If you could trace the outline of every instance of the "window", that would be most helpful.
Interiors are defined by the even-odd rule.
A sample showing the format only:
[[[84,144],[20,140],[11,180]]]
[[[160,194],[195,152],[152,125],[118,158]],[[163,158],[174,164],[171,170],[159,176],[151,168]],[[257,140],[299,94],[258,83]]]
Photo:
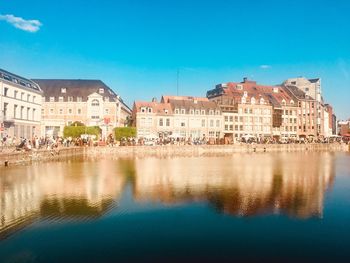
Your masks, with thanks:
[[[82,102],[82,97],[77,97],[77,102]]]
[[[225,116],[224,118],[226,123],[228,120],[228,116]]]
[[[68,114],[72,114],[72,112],[73,112],[71,108],[69,109],[68,110]]]
[[[216,127],[220,127],[220,120],[216,120]]]
[[[41,109],[41,114],[44,115],[45,114],[45,110],[43,109]]]
[[[163,118],[160,118],[159,121],[159,126],[163,126]]]
[[[63,109],[59,109],[59,114],[62,115],[63,113]]]
[[[230,122],[233,122],[233,116],[230,116],[229,118]]]
[[[214,120],[210,120],[210,127],[214,127]]]
[[[93,99],[95,100],[92,100],[91,105],[92,106],[99,106],[99,101],[97,99]]]
[[[211,109],[209,112],[209,115],[213,115],[214,113],[213,109],[212,111]]]
[[[8,88],[6,86],[4,89],[4,96],[8,96]]]
[[[81,109],[77,109],[77,113],[80,114],[81,114],[82,110]]]
[[[169,127],[170,125],[170,119],[168,117],[166,120],[166,126]]]
[[[175,109],[175,114],[179,114],[179,109]]]
[[[54,114],[54,109],[51,108],[49,111],[50,114]]]
[[[61,88],[61,93],[66,93],[66,88]]]
[[[194,114],[194,110],[192,108],[190,111],[191,116],[192,115]]]
[[[185,127],[185,122],[181,122],[181,127]]]
[[[68,96],[67,100],[69,101],[67,102],[73,102],[73,97],[72,96]]]
[[[109,102],[109,97],[104,97],[104,101],[107,102]]]
[[[36,96],[33,96],[33,98],[32,102],[35,103],[36,101]]]
[[[152,108],[148,108],[148,113],[152,113]]]
[[[233,124],[229,125],[229,130],[232,131],[233,131],[233,125],[231,125]]]
[[[201,110],[201,115],[205,115],[205,110]]]
[[[55,101],[54,97],[50,97],[49,100],[50,102],[54,102]]]
[[[17,111],[18,105],[14,105],[14,118],[17,118]]]
[[[144,113],[146,112],[146,109],[145,108],[141,108],[141,112]]]
[[[104,89],[102,88],[100,88],[99,91],[100,94],[103,94],[104,93]]]
[[[181,114],[185,114],[185,109],[181,109]]]
[[[26,119],[29,120],[30,112],[30,108],[27,108],[27,114]]]
[[[201,124],[202,127],[205,127],[206,123],[205,119],[202,119]]]
[[[90,117],[92,118],[90,119],[95,119],[95,120],[99,119],[99,116],[94,115]]]
[[[36,110],[37,109],[33,109],[32,112],[32,120],[35,120]]]
[[[196,115],[199,115],[200,113],[199,109],[198,111],[197,109],[195,112]]]
[[[224,129],[227,131],[228,131],[228,124],[227,126],[226,124]]]
[[[107,114],[109,114],[109,109],[105,109],[105,114],[109,115]]]
[[[64,100],[64,99],[61,95],[58,99],[59,102],[63,102]]]

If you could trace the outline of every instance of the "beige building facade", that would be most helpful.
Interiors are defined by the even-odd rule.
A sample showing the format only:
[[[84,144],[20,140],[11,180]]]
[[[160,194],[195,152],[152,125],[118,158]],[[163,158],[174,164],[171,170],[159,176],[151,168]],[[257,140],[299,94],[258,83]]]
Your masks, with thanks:
[[[102,131],[102,136],[105,137],[112,132],[113,128],[125,126],[130,115],[131,111],[119,96],[109,87],[99,80],[63,80],[37,79],[33,80],[40,85],[44,93],[42,104],[42,134],[50,136],[62,136],[64,127],[70,125],[75,122],[80,122],[87,126],[99,126]]]

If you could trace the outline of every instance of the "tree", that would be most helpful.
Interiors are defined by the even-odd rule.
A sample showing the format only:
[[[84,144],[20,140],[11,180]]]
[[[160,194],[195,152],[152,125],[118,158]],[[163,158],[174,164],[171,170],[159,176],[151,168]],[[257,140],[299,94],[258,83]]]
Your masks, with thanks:
[[[119,141],[124,137],[136,137],[136,128],[134,127],[118,127],[114,129],[115,139]]]
[[[100,136],[101,132],[101,128],[97,126],[88,126],[90,127],[82,126],[65,126],[64,129],[63,133],[64,137],[70,137],[75,138],[79,137],[83,134],[94,135],[98,138]]]

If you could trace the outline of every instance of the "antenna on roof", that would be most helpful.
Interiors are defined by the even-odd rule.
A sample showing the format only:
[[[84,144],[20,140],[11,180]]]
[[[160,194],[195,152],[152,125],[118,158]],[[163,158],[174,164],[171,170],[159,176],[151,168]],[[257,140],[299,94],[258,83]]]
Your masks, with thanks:
[[[179,94],[179,68],[177,68],[177,97]]]

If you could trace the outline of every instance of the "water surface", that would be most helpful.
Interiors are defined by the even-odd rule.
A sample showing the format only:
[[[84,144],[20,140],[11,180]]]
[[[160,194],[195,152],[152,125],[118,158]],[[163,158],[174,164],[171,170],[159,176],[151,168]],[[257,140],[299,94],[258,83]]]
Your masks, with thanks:
[[[80,159],[5,168],[0,168],[0,262],[166,262],[177,261],[204,262],[233,261],[280,261],[347,262],[350,256],[350,155],[343,153],[310,153],[286,153],[236,154],[230,157],[218,157],[119,159],[84,160]]]

